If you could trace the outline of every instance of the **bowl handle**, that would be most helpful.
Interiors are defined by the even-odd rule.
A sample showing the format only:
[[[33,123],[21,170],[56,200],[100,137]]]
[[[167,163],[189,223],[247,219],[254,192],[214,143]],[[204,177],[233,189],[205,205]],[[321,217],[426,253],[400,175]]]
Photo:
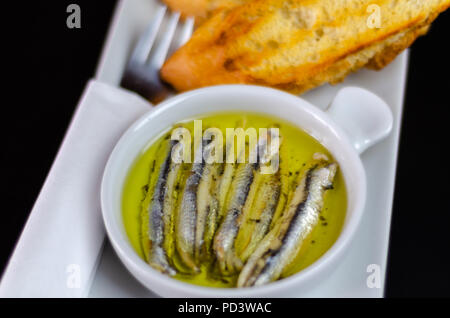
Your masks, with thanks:
[[[346,87],[339,91],[327,111],[332,118],[347,134],[356,151],[360,154],[373,145],[389,135],[392,129],[393,123],[393,115],[388,105],[379,97],[370,91],[357,87]]]

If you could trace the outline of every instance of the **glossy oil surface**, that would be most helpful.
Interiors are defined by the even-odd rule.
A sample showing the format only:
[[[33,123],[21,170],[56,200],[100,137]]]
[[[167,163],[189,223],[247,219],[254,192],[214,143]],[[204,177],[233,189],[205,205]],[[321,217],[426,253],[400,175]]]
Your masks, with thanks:
[[[234,128],[244,124],[246,128],[252,127],[257,130],[260,128],[279,127],[282,138],[282,145],[280,151],[280,167],[283,195],[287,196],[295,187],[298,177],[315,153],[323,153],[333,160],[331,154],[315,139],[299,128],[283,120],[258,114],[246,113],[219,113],[197,118],[202,120],[203,129],[214,127],[221,129],[225,140],[226,128]],[[339,236],[344,222],[347,205],[347,194],[342,174],[338,171],[332,190],[326,191],[324,205],[319,222],[302,246],[294,260],[285,270],[282,277],[288,276],[300,271],[310,265],[323,255],[333,244]],[[124,225],[132,246],[141,257],[145,259],[142,242],[146,240],[146,236],[142,232],[142,213],[146,213],[142,205],[152,166],[161,159],[158,155],[158,149],[162,139],[166,137],[166,133],[161,135],[150,142],[137,158],[130,171],[123,188],[123,199],[122,204]],[[209,263],[201,267],[201,273],[196,275],[178,274],[174,278],[198,285],[214,287],[234,287],[237,277],[224,277],[216,274],[213,267]],[[252,230],[252,222],[244,222],[235,245],[238,253],[245,238]],[[193,132],[193,118],[179,124]],[[280,216],[275,214],[274,219]],[[168,126],[168,131],[172,128]]]

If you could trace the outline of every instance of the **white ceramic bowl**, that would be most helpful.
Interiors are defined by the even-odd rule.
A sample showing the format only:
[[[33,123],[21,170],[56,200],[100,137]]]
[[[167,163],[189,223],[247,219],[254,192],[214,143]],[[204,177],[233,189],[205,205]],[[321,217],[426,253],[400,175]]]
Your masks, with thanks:
[[[145,286],[161,296],[170,297],[288,297],[294,289],[297,293],[326,278],[341,259],[356,230],[362,215],[366,197],[366,177],[359,155],[365,149],[389,134],[392,127],[392,117],[389,107],[377,96],[363,89],[352,87],[343,88],[337,95],[326,113],[298,97],[278,90],[263,87],[244,85],[224,85],[205,88],[178,95],[164,102],[151,110],[130,127],[122,137],[111,154],[105,170],[102,186],[101,197],[103,217],[109,239],[118,255],[129,271]],[[261,113],[284,119],[301,128],[314,137],[330,151],[339,164],[346,184],[348,196],[348,205],[345,222],[340,236],[330,249],[313,264],[296,274],[281,280],[260,287],[240,288],[208,288],[185,283],[164,275],[153,269],[135,252],[128,239],[123,223],[121,204],[124,182],[134,161],[144,148],[162,132],[179,121],[207,114],[226,111],[236,111]]]

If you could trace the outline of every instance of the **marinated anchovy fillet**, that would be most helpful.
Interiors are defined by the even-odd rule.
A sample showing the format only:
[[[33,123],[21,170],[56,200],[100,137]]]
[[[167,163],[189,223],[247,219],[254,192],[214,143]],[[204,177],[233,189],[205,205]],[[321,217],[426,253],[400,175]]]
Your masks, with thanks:
[[[315,160],[311,168],[309,168],[301,179],[292,196],[286,211],[273,228],[264,238],[250,257],[240,273],[237,283],[238,287],[256,286],[265,284],[278,279],[282,274],[284,269],[290,264],[297,254],[304,240],[311,232],[318,221],[320,212],[323,206],[325,190],[332,188],[334,178],[338,167],[336,163],[331,163],[324,160]]]
[[[273,216],[277,208],[281,192],[281,184],[278,173],[277,175],[272,175],[263,180],[261,185],[258,190],[258,200],[256,200],[252,206],[252,210],[247,222],[247,229],[250,233],[247,244],[240,257],[245,262],[255,250],[258,244],[269,231]]]
[[[229,158],[231,155],[230,150],[229,152],[230,147],[227,143],[227,155],[222,175],[218,184],[217,192],[217,196],[219,208],[219,217],[223,217],[225,213],[225,204],[228,192],[236,170],[237,164],[233,162],[229,162]]]
[[[178,142],[166,139],[163,143],[162,147],[165,151],[164,159],[159,168],[157,177],[156,178],[153,192],[151,193],[150,202],[147,208],[148,216],[148,236],[149,242],[148,251],[148,263],[158,270],[169,275],[174,275],[176,272],[170,264],[170,260],[173,253],[173,242],[172,238],[173,226],[173,214],[175,205],[174,194],[176,184],[179,176],[180,164],[172,162],[171,157],[172,150],[178,145]]]
[[[245,217],[245,225],[241,227],[237,240],[239,244],[238,250],[239,256],[244,263],[255,250],[259,243],[270,230],[277,219],[285,208],[287,198],[289,191],[289,178],[288,155],[284,146],[279,144],[279,150],[280,164],[279,169],[275,174],[265,175],[261,182],[257,191],[258,197],[253,202],[250,213]]]
[[[199,263],[207,259],[210,249],[213,236],[216,230],[216,227],[218,215],[218,200],[214,193],[216,183],[223,165],[220,163],[213,163],[211,164],[205,164],[201,178],[197,190],[197,211],[195,235],[195,249],[194,254],[196,262]]]
[[[238,165],[229,191],[226,209],[226,213],[222,222],[214,239],[213,247],[216,256],[220,271],[224,274],[231,274],[235,273],[241,269],[243,265],[242,261],[237,255],[235,249],[235,242],[241,226],[243,217],[250,208],[260,181],[262,177],[259,171],[261,161],[260,158],[264,158],[269,161],[267,147],[260,148],[267,144],[267,141],[270,136],[263,138],[261,137],[256,148],[259,158],[256,163],[247,162]]]
[[[210,207],[210,212],[208,216],[204,238],[207,253],[209,257],[213,257],[213,250],[212,252],[214,238],[219,224],[224,217],[226,212],[226,201],[230,188],[231,184],[236,172],[237,164],[231,159],[234,155],[233,148],[231,143],[235,141],[230,139],[226,144],[226,151],[223,164],[219,165],[216,164],[214,168],[214,174],[213,178],[215,179],[214,187],[211,198]],[[240,128],[245,129],[246,123],[246,119],[244,118],[235,125],[235,128]]]
[[[204,230],[203,238],[203,242],[199,244],[199,256],[201,261],[208,261],[212,259],[212,247],[213,239],[217,229],[219,220],[219,202],[217,197],[217,193],[213,190],[209,197],[209,201],[208,212],[206,216],[206,220]],[[223,168],[223,164],[214,167],[213,181],[216,183]]]
[[[164,193],[164,206],[163,208],[164,212],[163,216],[164,232],[164,248],[168,257],[170,261],[174,255],[175,251],[174,231],[175,225],[176,199],[177,193],[177,187],[179,187],[179,183],[181,171],[182,166],[180,162],[175,162],[171,160],[169,171],[167,177],[166,185]],[[176,141],[171,141],[172,146],[171,153],[177,153],[182,146],[182,144]]]
[[[216,193],[216,197],[218,201],[219,217],[221,220],[226,213],[225,206],[226,199],[235,173],[236,172],[237,164],[231,159],[234,155],[234,151],[231,151],[232,147],[232,142],[234,142],[234,138],[231,140],[227,140],[226,149],[225,165],[224,165],[220,180],[217,184]],[[235,128],[239,127],[245,129],[246,125],[246,121],[245,119],[236,124]]]
[[[214,239],[214,248],[220,269],[222,273],[230,274],[234,272],[242,266],[242,264],[235,254],[234,247],[234,242],[239,230],[240,220],[244,206],[249,195],[251,186],[253,181],[256,164],[241,164],[237,169],[230,192],[230,197],[225,218],[220,227]]]
[[[184,264],[190,269],[195,272],[199,271],[199,263],[200,253],[204,241],[203,238],[209,213],[211,210],[208,201],[214,171],[211,166],[206,164],[201,151],[202,156],[193,162],[190,172],[181,195],[179,206],[175,232],[177,250],[180,257]],[[202,139],[202,149],[209,143],[206,139]]]
[[[282,214],[285,209],[287,203],[290,190],[290,176],[293,173],[290,173],[289,160],[289,154],[284,144],[280,144],[279,155],[279,170],[276,175],[279,176],[280,186],[280,193],[277,206],[273,214],[269,230],[270,231],[276,222],[276,221]]]

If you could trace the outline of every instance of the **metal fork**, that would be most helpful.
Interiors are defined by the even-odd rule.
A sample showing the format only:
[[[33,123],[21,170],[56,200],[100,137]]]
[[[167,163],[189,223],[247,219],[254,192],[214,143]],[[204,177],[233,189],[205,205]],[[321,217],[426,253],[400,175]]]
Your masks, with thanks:
[[[153,20],[147,27],[140,37],[132,53],[125,70],[121,82],[121,86],[137,93],[154,103],[158,103],[170,94],[171,88],[160,80],[159,72],[167,57],[187,41],[191,36],[194,24],[194,19],[190,17],[181,22],[179,12],[170,12],[166,6],[160,6],[157,11]]]

